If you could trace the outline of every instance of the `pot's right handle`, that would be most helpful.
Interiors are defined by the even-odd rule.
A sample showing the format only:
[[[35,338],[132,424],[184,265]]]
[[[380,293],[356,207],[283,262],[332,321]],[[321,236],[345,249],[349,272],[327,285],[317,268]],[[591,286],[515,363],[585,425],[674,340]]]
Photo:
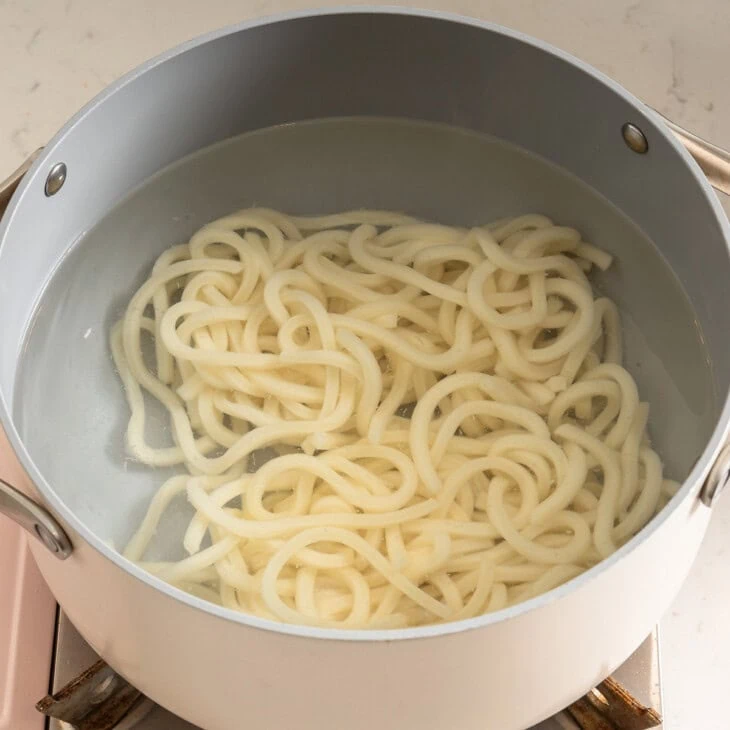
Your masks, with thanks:
[[[718,191],[730,196],[730,151],[721,148],[701,138],[667,118],[659,112],[654,110],[664,123],[694,159],[705,175],[709,183]],[[719,453],[699,493],[700,500],[708,507],[712,506],[730,481],[730,444],[726,444]]]
[[[708,507],[712,507],[730,481],[730,442],[723,446],[715,460],[706,479],[701,488],[699,494],[700,500]]]
[[[656,112],[669,129],[695,160],[707,178],[708,182],[718,191],[730,196],[730,151],[721,148],[701,138],[660,114]],[[700,491],[700,499],[706,506],[711,507],[730,481],[730,444],[726,444],[719,453]]]
[[[656,112],[665,124],[694,159],[702,170],[711,185],[717,190],[730,196],[730,152],[715,145],[703,139]]]

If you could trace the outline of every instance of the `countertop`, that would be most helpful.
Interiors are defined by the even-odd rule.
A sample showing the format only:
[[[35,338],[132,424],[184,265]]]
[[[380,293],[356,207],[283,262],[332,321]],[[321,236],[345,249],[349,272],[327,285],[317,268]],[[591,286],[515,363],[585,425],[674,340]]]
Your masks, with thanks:
[[[137,64],[171,46],[210,29],[256,16],[314,6],[313,0],[24,0],[0,0],[0,179],[10,172],[33,150],[47,141],[65,120],[106,85]],[[642,99],[682,125],[726,148],[730,148],[730,2],[726,0],[551,0],[420,0],[420,6],[480,17],[544,39],[604,71]],[[726,701],[730,669],[730,499],[727,493],[715,509],[710,529],[689,580],[661,623],[666,730],[727,730],[730,724]],[[730,214],[730,199],[722,201]],[[319,1],[320,5],[343,4]]]

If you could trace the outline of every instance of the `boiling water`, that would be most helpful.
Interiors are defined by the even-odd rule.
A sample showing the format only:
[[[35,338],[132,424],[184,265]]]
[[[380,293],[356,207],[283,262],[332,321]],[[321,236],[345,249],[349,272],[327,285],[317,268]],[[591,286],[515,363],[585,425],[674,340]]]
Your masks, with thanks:
[[[572,176],[541,159],[495,139],[444,126],[392,120],[343,119],[293,124],[250,133],[203,150],[158,173],[123,200],[73,247],[48,284],[26,338],[13,405],[23,439],[45,477],[75,514],[101,537],[121,547],[143,515],[150,496],[169,472],[133,463],[124,452],[124,431],[129,412],[109,352],[109,331],[162,249],[184,241],[204,223],[242,207],[262,205],[298,214],[315,214],[367,207],[392,209],[459,226],[535,211],[581,230],[586,238],[617,256],[612,268],[593,282],[616,301],[622,312],[626,348],[625,363],[638,382],[642,398],[651,403],[650,430],[670,476],[682,480],[705,444],[717,417],[709,359],[691,307],[673,273],[646,236],[611,204]],[[162,551],[170,558],[190,515],[182,500],[161,528],[168,538]],[[165,413],[152,409],[147,438],[155,445],[170,443]]]

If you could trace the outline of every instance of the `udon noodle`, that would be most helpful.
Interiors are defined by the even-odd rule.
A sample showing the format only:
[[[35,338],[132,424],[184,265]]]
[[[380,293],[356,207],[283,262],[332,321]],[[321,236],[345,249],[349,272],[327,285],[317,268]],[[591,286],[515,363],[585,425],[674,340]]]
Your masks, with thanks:
[[[469,618],[526,600],[570,580],[609,555],[644,526],[674,491],[647,436],[648,405],[640,401],[635,381],[623,367],[619,316],[614,302],[594,294],[586,273],[610,266],[611,256],[542,215],[527,215],[473,228],[446,227],[387,212],[361,211],[318,217],[296,217],[265,209],[247,209],[206,225],[187,242],[163,252],[112,332],[112,350],[131,411],[126,437],[130,455],[151,467],[181,466],[181,472],[161,485],[124,554],[168,582],[223,606],[281,622],[340,628],[397,628]],[[186,558],[168,562],[143,560],[163,515],[177,497],[186,497],[194,512],[182,540]],[[146,401],[150,397],[167,409],[174,445],[158,448],[145,441]]]

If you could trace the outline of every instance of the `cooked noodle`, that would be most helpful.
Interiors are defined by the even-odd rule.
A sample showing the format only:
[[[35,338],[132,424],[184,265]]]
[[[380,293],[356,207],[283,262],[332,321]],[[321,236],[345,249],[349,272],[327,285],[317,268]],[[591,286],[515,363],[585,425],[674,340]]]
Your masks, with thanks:
[[[646,524],[677,487],[662,476],[662,465],[647,438],[648,406],[640,401],[634,380],[623,367],[619,315],[610,299],[595,296],[585,273],[610,266],[612,257],[541,215],[527,215],[469,229],[435,225],[390,212],[363,211],[313,218],[292,217],[267,209],[249,209],[206,225],[187,243],[163,252],[112,332],[112,350],[131,410],[126,439],[131,456],[150,466],[180,465],[186,472],[168,479],[153,497],[144,520],[124,551],[129,560],[142,561],[165,511],[176,497],[184,495],[195,511],[183,539],[186,559],[140,564],[172,584],[236,610],[289,623],[348,628],[395,628],[462,619],[507,607],[561,585],[612,553]],[[157,400],[168,412],[174,445],[158,449],[145,442],[146,396]],[[152,338],[155,355],[146,357],[142,341]]]

